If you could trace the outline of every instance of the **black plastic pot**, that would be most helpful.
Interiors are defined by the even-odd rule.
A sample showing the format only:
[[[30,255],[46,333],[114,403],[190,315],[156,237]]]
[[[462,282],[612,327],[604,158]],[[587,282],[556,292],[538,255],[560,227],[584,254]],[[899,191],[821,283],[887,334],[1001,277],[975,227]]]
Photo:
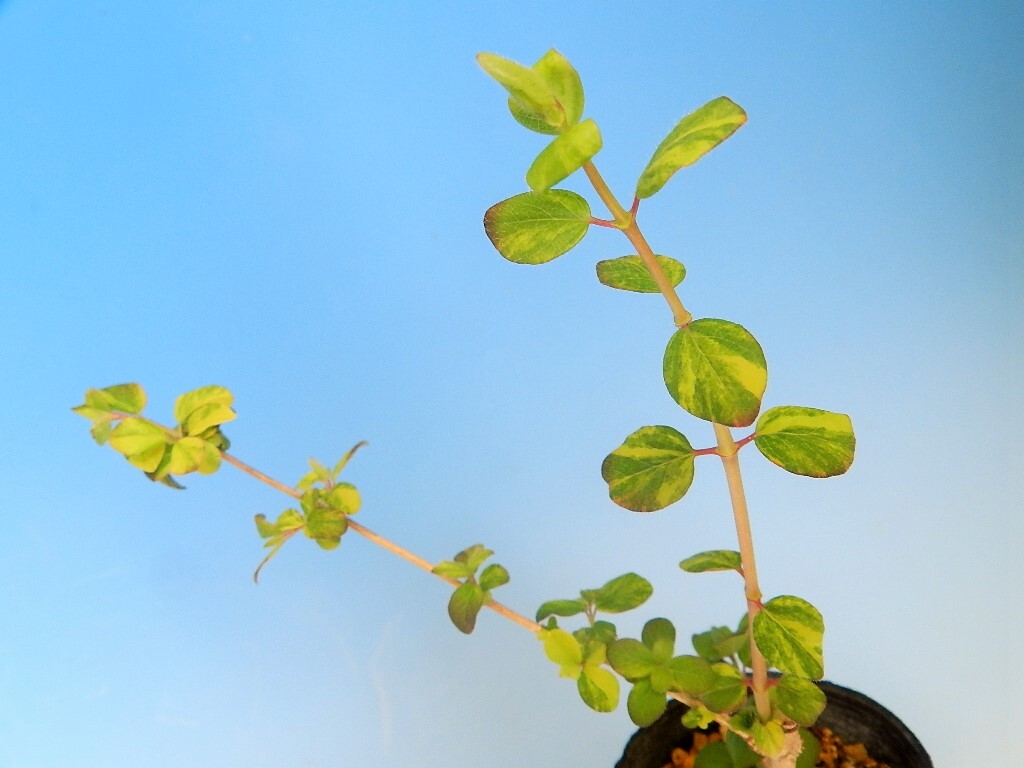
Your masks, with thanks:
[[[826,694],[827,706],[816,724],[829,728],[847,743],[863,743],[872,757],[894,768],[933,768],[932,761],[919,741],[896,716],[875,701],[855,691],[822,680],[819,685]],[[673,700],[664,714],[652,725],[637,731],[629,740],[622,756],[614,768],[661,768],[668,762],[672,749],[679,745],[685,749],[692,745],[692,731],[682,725],[681,718],[687,707]]]

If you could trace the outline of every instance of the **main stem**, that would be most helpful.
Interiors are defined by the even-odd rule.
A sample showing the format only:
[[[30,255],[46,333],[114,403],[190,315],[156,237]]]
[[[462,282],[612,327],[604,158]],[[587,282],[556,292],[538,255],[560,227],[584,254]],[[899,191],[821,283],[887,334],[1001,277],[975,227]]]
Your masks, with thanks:
[[[713,422],[718,448],[716,452],[722,460],[730,493],[742,564],[748,613],[748,632],[751,655],[752,687],[757,712],[762,721],[771,719],[771,708],[768,692],[767,662],[754,642],[752,629],[754,619],[761,609],[761,593],[758,583],[752,535],[738,459],[738,446],[727,427]],[[588,162],[582,167],[598,195],[608,208],[615,222],[636,249],[670,308],[677,328],[691,323],[692,315],[685,308],[638,226],[633,211],[626,211],[616,199],[592,162]]]

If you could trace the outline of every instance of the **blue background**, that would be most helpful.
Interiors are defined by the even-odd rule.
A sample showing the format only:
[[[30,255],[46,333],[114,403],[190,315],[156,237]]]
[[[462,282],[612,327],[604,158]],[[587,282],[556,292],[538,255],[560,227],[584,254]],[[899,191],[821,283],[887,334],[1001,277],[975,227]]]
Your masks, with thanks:
[[[902,716],[941,765],[1019,766],[1022,589],[1021,301],[1024,230],[1024,14],[1019,3],[449,3],[37,2],[0,3],[0,495],[4,540],[0,569],[0,767],[115,768],[134,766],[612,766],[632,728],[626,715],[589,712],[525,631],[488,613],[469,639],[448,625],[446,586],[352,535],[332,554],[293,540],[254,587],[249,575],[262,555],[251,515],[276,515],[288,501],[229,468],[178,493],[150,483],[109,450],[96,447],[72,407],[87,387],[139,380],[149,390],[152,416],[168,420],[176,394],[212,382],[232,388],[240,418],[226,429],[240,458],[291,484],[312,456],[332,462],[359,439],[371,442],[345,473],[364,493],[363,523],[436,562],[480,540],[513,575],[497,597],[523,612],[634,569],[656,583],[651,605],[619,622],[633,634],[650,615],[672,616],[682,636],[739,618],[743,598],[734,575],[683,575],[677,561],[699,550],[734,546],[724,482],[714,459],[701,460],[691,496],[661,514],[639,516],[611,505],[598,470],[603,457],[641,424],[673,424],[704,448],[711,430],[675,407],[660,381],[660,359],[672,322],[660,299],[607,290],[593,278],[594,261],[630,252],[616,232],[596,230],[571,254],[545,267],[512,266],[492,251],[480,224],[487,206],[526,189],[522,174],[545,141],[509,118],[501,91],[472,60],[482,50],[530,62],[554,45],[579,69],[606,146],[595,161],[624,201],[654,148],[682,115],[723,93],[745,106],[750,123],[640,209],[652,246],[688,264],[682,298],[698,316],[726,317],[751,329],[766,350],[771,373],[765,405],[803,404],[851,413],[858,435],[858,459],[846,477],[816,482],[783,474],[750,449],[743,454],[764,592],[806,597],[826,615],[826,676],[875,697]],[[594,199],[581,176],[564,183]]]

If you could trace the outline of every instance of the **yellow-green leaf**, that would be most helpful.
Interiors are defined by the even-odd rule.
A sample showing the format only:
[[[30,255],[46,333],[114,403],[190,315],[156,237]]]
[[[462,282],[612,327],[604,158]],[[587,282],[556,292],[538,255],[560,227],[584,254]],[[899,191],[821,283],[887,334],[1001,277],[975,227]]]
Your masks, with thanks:
[[[779,596],[767,602],[754,619],[753,632],[755,643],[770,665],[785,673],[812,680],[821,678],[824,674],[822,645],[824,629],[824,622],[820,613],[808,602],[793,596]]]
[[[507,90],[512,100],[525,111],[550,128],[560,131],[569,126],[567,116],[557,97],[542,75],[532,69],[500,56],[488,53],[481,53],[476,57],[479,64],[487,73]]]
[[[775,464],[795,474],[820,478],[843,474],[851,467],[854,458],[855,440],[851,419],[847,415],[811,408],[792,406],[781,406],[766,411],[758,421],[755,434],[755,443],[762,454]]]
[[[660,190],[672,175],[681,168],[691,165],[730,136],[746,121],[747,117],[743,109],[726,97],[718,97],[682,119],[659,146],[638,181],[635,197],[643,199],[651,196]]]
[[[176,398],[173,414],[175,419],[179,424],[184,422],[190,415],[200,407],[215,403],[227,406],[231,406],[233,402],[233,394],[226,388],[215,385],[209,385],[192,390],[181,395]]]
[[[595,666],[586,666],[577,680],[578,691],[584,702],[595,711],[602,712],[611,712],[617,707],[619,695],[619,686],[617,678],[609,670]]]
[[[575,679],[581,675],[583,657],[582,650],[578,640],[574,636],[563,630],[555,628],[542,630],[538,633],[538,637],[542,641],[545,653],[548,658],[560,667],[559,676]]]
[[[527,172],[526,180],[531,189],[538,192],[546,191],[579,169],[595,155],[602,148],[602,139],[596,123],[589,119],[574,126],[553,140],[536,158]]]
[[[484,215],[485,232],[498,252],[508,260],[522,264],[539,264],[547,262],[567,252],[581,241],[588,229],[591,215],[589,205],[583,197],[568,190],[549,190],[545,192],[531,192],[515,196],[492,206]]]
[[[566,58],[556,50],[551,49],[533,65],[532,70],[538,74],[558,100],[564,112],[567,126],[575,125],[582,117],[584,106],[584,93],[579,75]],[[521,102],[510,95],[508,103],[510,111],[515,119],[526,128],[539,133],[552,135],[560,132],[559,126],[547,123],[540,114],[529,109]]]
[[[699,553],[681,561],[679,565],[682,570],[691,573],[698,573],[711,571],[734,570],[742,573],[742,564],[740,552],[728,550],[713,550]]]
[[[142,457],[131,463],[145,471],[153,471],[159,463],[164,447],[168,441],[168,436],[161,427],[139,418],[126,418],[110,432],[109,441],[112,447],[131,461],[133,457]]]
[[[609,487],[609,495],[616,504],[633,511],[644,512],[659,510],[679,500],[687,491],[692,483],[694,471],[694,458],[693,449],[686,437],[669,426],[647,426],[638,430],[626,438],[625,442],[605,459],[602,465],[602,475]]]
[[[670,340],[664,356],[664,379],[669,392],[679,405],[696,417],[728,426],[747,426],[756,419],[767,382],[767,366],[761,347],[753,336],[743,327],[725,320],[699,319],[679,329]]]
[[[146,404],[146,395],[142,386],[136,383],[128,383],[110,386],[102,389],[90,389],[86,391],[84,399],[85,406],[99,410],[110,412],[112,411],[131,414],[140,414]]]
[[[622,290],[644,293],[656,293],[661,292],[640,255],[631,255],[598,262],[596,266],[597,276],[600,282],[606,286]],[[656,255],[656,259],[672,285],[677,287],[687,275],[684,265],[671,257]]]
[[[206,451],[206,442],[200,438],[192,436],[179,439],[171,445],[169,461],[165,469],[167,474],[178,475],[185,474],[195,471],[205,461]]]
[[[804,727],[813,725],[826,706],[826,697],[823,691],[813,682],[793,675],[782,675],[775,686],[771,688],[770,692],[773,704],[788,717]]]

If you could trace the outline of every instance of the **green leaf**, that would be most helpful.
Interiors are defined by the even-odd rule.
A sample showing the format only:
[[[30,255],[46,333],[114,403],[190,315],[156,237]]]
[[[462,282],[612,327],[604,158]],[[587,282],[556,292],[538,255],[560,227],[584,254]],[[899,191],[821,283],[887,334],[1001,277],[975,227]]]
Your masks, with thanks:
[[[743,703],[747,695],[747,688],[742,673],[731,665],[723,663],[710,665],[715,677],[710,687],[700,695],[705,705],[713,711],[721,713],[733,711]]]
[[[717,676],[708,662],[698,657],[685,655],[674,657],[666,662],[665,667],[671,675],[671,683],[668,689],[682,691],[695,696],[700,696],[712,688],[717,680]]]
[[[735,768],[733,761],[725,743],[720,741],[708,743],[704,746],[697,755],[693,764],[693,768]]]
[[[600,282],[609,287],[627,291],[646,293],[659,293],[660,290],[640,255],[631,255],[598,262],[596,266],[597,276]],[[683,264],[672,258],[656,254],[655,258],[673,286],[678,286],[685,278],[686,270]]]
[[[579,169],[602,149],[602,140],[598,127],[591,118],[570,128],[564,133],[553,140],[537,157],[527,171],[526,180],[529,187],[536,192],[544,192]]]
[[[652,724],[659,718],[666,708],[667,700],[664,692],[657,692],[652,689],[648,680],[642,679],[634,683],[627,699],[627,710],[632,721],[639,727],[645,727]]]
[[[496,204],[487,210],[484,217],[485,232],[494,246],[503,257],[513,262],[523,264],[541,264],[552,260],[572,249],[583,239],[590,224],[591,213],[588,202],[576,193],[565,190],[549,190],[545,192],[530,192],[515,196]]]
[[[479,582],[482,589],[489,591],[505,584],[509,582],[510,577],[506,569],[502,566],[496,563],[487,566],[480,575]]]
[[[486,601],[485,593],[478,584],[471,582],[466,582],[455,589],[449,601],[448,610],[451,621],[462,633],[469,634],[474,630],[477,616]]]
[[[643,643],[633,638],[623,638],[617,640],[608,647],[607,653],[609,662],[614,669],[627,680],[634,681],[649,677],[656,664],[652,651]]]
[[[813,725],[826,706],[826,697],[823,691],[811,681],[792,675],[782,675],[776,685],[772,687],[770,692],[774,706],[791,719],[801,725],[808,726]]]
[[[767,381],[767,365],[760,345],[746,329],[734,323],[716,319],[699,319],[678,330],[669,341],[664,358],[664,379],[669,392],[679,405],[695,416],[723,425],[738,427],[750,425],[757,416]]]
[[[609,487],[610,498],[618,505],[633,511],[648,512],[662,509],[681,499],[692,484],[694,472],[694,451],[686,436],[669,426],[645,426],[629,435],[621,446],[606,457],[602,465],[602,475]]]
[[[465,563],[461,563],[450,561],[444,561],[435,565],[432,569],[432,573],[449,578],[458,579],[463,579],[474,575],[474,569],[470,569]]]
[[[488,53],[481,53],[476,57],[479,64],[487,73],[507,90],[510,96],[524,112],[558,132],[568,127],[568,117],[558,99],[542,75],[532,69],[500,56]]]
[[[653,587],[646,579],[634,573],[627,573],[608,582],[598,590],[594,603],[598,610],[608,613],[619,613],[633,609],[643,604],[653,594]]]
[[[767,602],[755,618],[753,628],[755,643],[770,664],[781,671],[809,679],[820,679],[824,674],[822,646],[824,624],[821,614],[809,603],[794,596],[779,596]]]
[[[672,658],[676,636],[676,631],[672,622],[664,618],[655,618],[650,620],[644,625],[641,636],[643,644],[651,649],[655,659],[660,662],[664,662]]]
[[[316,541],[320,546],[326,549],[333,549],[339,544],[341,536],[348,530],[348,523],[347,516],[342,510],[322,504],[316,504],[307,514],[305,520],[305,534]]]
[[[751,749],[747,742],[734,731],[727,731],[724,742],[731,756],[734,768],[752,768],[761,764],[761,756]]]
[[[699,553],[680,562],[679,567],[686,572],[695,573],[714,571],[735,570],[742,574],[742,564],[740,552],[728,550],[713,550]]]
[[[564,110],[566,121],[570,126],[578,123],[583,114],[584,104],[584,93],[579,75],[566,58],[556,50],[551,49],[531,68],[537,73],[556,97]],[[508,104],[513,117],[526,128],[539,133],[551,135],[561,132],[559,127],[547,123],[540,114],[529,109],[521,102],[510,96]]]
[[[598,712],[612,712],[618,704],[619,686],[617,678],[608,670],[597,666],[585,666],[577,681],[578,690],[581,697],[588,706]]]
[[[636,195],[640,199],[648,198],[658,192],[675,172],[684,167],[691,165],[734,133],[747,119],[746,113],[736,104],[726,97],[718,97],[682,119],[659,146],[638,181]]]
[[[346,453],[338,462],[331,471],[331,475],[332,479],[336,479],[347,464],[356,453],[356,452],[369,444],[365,441],[360,441],[348,451]]]
[[[293,532],[303,527],[304,523],[302,516],[297,510],[287,509],[281,513],[276,521],[272,523],[262,514],[255,515],[255,521],[258,532],[261,538],[269,538],[282,533]]]
[[[789,406],[781,406],[766,411],[758,421],[754,438],[758,448],[765,457],[787,471],[800,475],[821,478],[843,474],[851,467],[854,458],[855,438],[849,416],[812,408]]]
[[[159,465],[168,442],[168,435],[161,427],[139,418],[129,417],[121,421],[110,433],[109,440],[112,447],[124,456],[135,466],[147,472],[154,471]]]
[[[820,745],[818,740],[813,733],[805,728],[801,728],[799,732],[803,746],[800,754],[797,759],[796,768],[814,768],[817,764],[820,751]]]
[[[580,676],[582,669],[583,654],[579,641],[572,635],[562,629],[545,629],[538,632],[538,637],[542,641],[545,653],[548,658],[560,667],[559,676],[576,679]]]
[[[773,721],[763,722],[755,721],[749,731],[754,741],[756,749],[764,755],[771,757],[778,755],[785,745],[785,735],[780,723]]]
[[[454,561],[464,563],[470,569],[470,573],[475,573],[479,566],[495,553],[480,544],[476,544],[461,551],[455,555]]]
[[[140,414],[145,407],[147,400],[143,387],[136,383],[128,383],[110,386],[102,389],[87,389],[84,398],[84,406],[101,411],[134,414]]]
[[[539,622],[548,617],[554,615],[565,617],[569,617],[583,613],[586,609],[587,605],[585,601],[580,599],[572,599],[568,600],[553,600],[544,602],[538,609],[536,615],[535,620]]]
[[[715,714],[701,705],[689,709],[683,716],[682,721],[683,725],[692,729],[703,729],[708,727],[711,723],[715,721]]]
[[[727,627],[718,626],[702,633],[692,635],[692,643],[695,649],[700,656],[712,662],[719,661],[725,657],[718,645],[722,642],[733,636],[733,632]]]

